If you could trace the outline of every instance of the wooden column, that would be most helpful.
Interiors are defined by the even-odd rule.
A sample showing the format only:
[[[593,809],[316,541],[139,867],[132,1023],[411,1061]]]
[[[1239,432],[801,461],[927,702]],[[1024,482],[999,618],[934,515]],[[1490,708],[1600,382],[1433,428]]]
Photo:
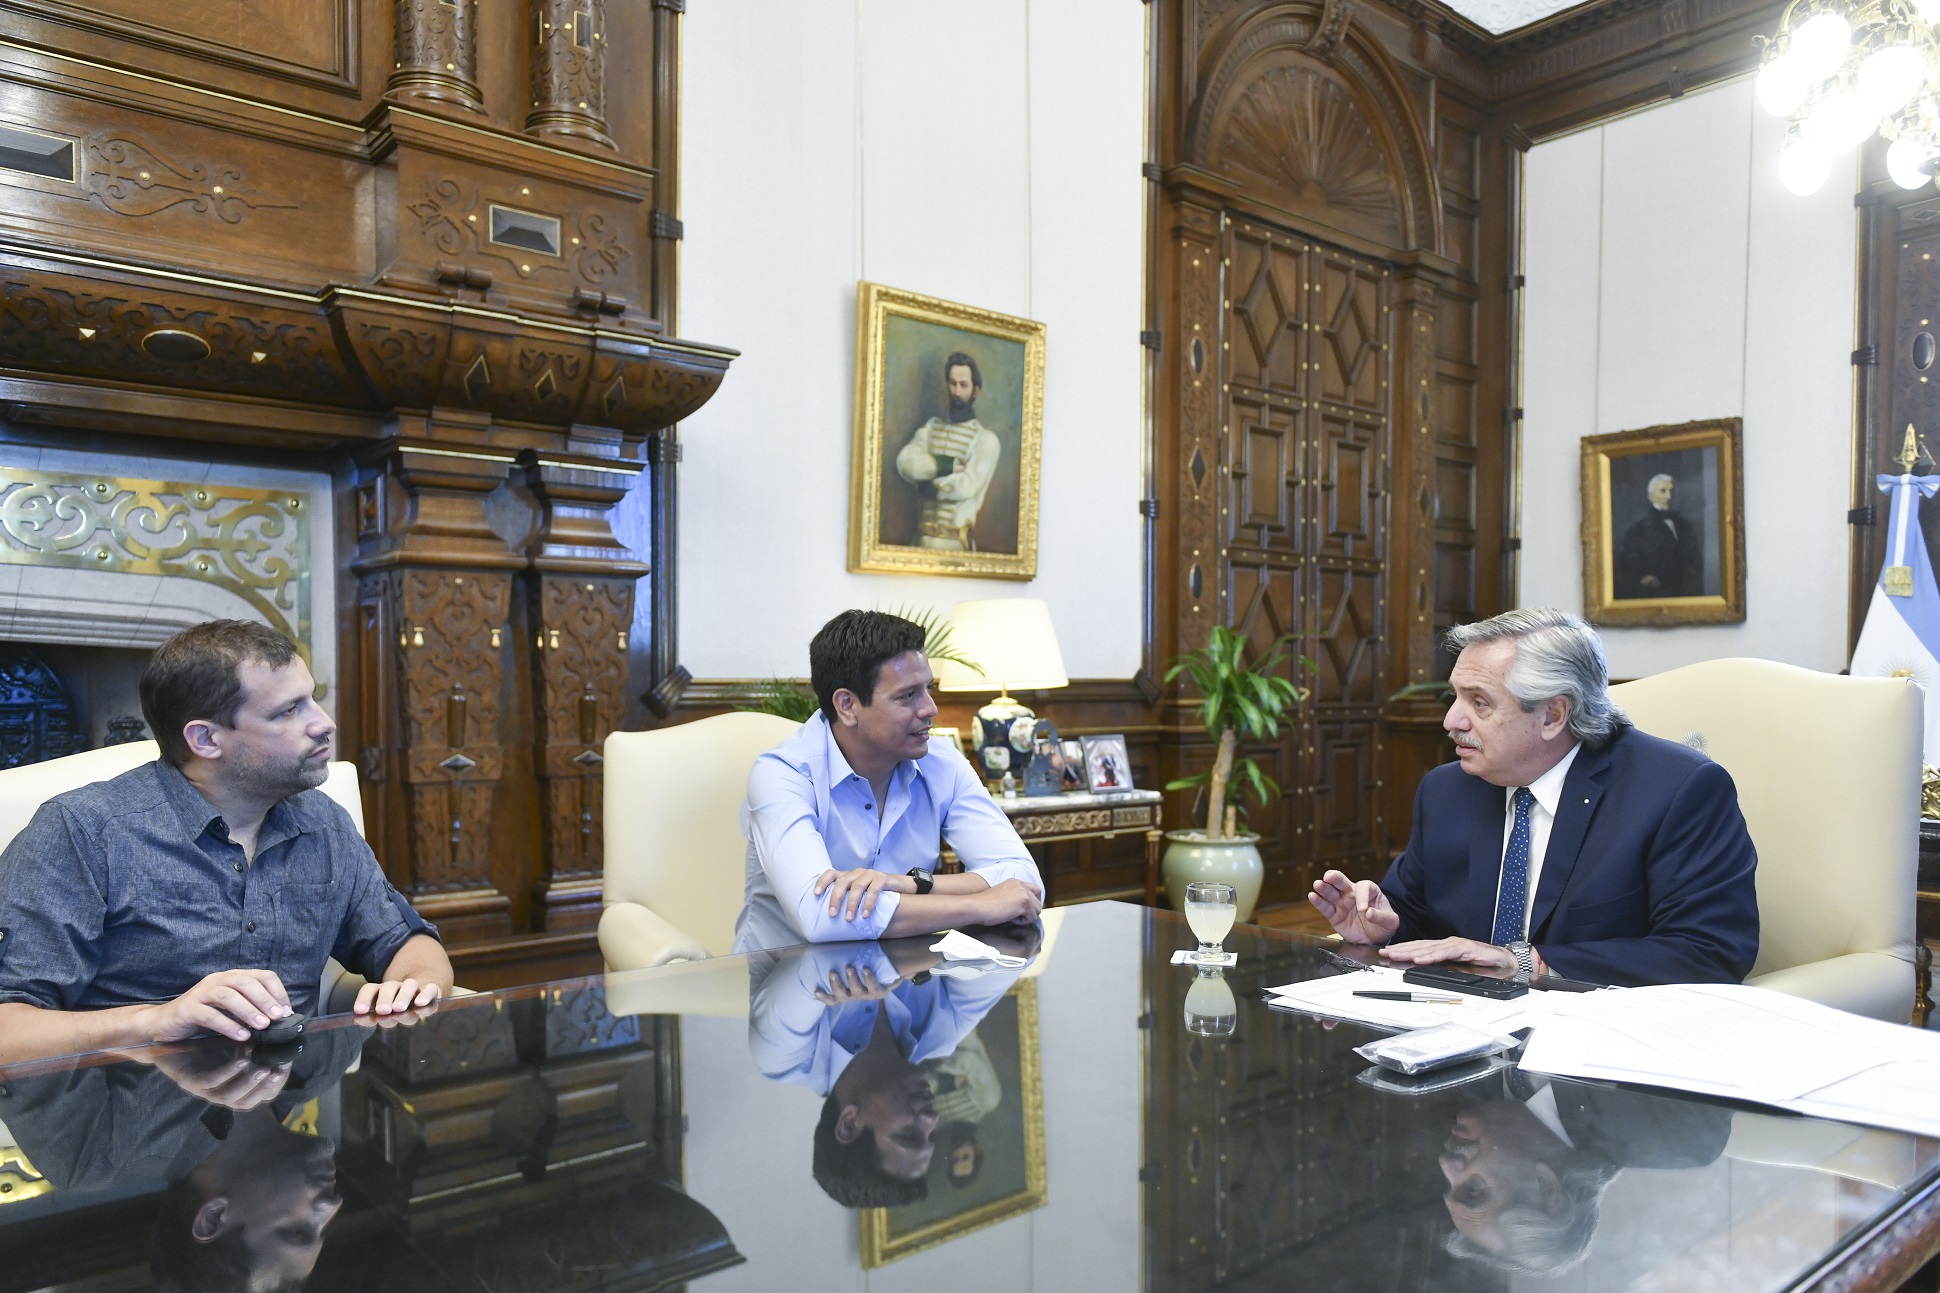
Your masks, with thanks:
[[[1433,402],[1436,372],[1437,298],[1439,287],[1455,267],[1438,256],[1417,251],[1398,259],[1392,404],[1393,564],[1390,571],[1389,639],[1406,653],[1392,660],[1409,684],[1431,679],[1435,665],[1437,466]]]
[[[531,108],[525,121],[525,134],[543,137],[564,137],[582,140],[607,149],[617,148],[605,121],[605,0],[532,0]]]
[[[612,535],[610,511],[632,485],[645,464],[527,453],[522,459],[526,485],[540,505],[540,522],[528,547],[526,603],[533,644],[534,761],[544,825],[545,872],[533,891],[533,925],[547,931],[596,928],[601,910],[603,742],[626,715],[628,655],[635,582],[649,571]]]
[[[393,441],[363,459],[358,488],[358,669],[368,834],[399,887],[450,941],[472,941],[511,933],[510,901],[490,879],[489,854],[493,795],[503,771],[499,702],[510,648],[511,580],[526,559],[510,551],[485,519],[485,499],[508,478],[511,455],[478,450],[454,451],[427,441]]]
[[[477,0],[395,0],[395,36],[393,65],[384,96],[391,101],[424,107],[451,108],[482,114],[485,110],[478,82],[476,40]]]

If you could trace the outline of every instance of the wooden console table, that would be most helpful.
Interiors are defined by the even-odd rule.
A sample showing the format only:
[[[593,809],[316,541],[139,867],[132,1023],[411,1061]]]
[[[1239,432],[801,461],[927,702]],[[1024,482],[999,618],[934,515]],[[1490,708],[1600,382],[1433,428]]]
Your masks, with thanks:
[[[1035,846],[1071,841],[1110,840],[1125,834],[1142,833],[1145,841],[1144,903],[1155,904],[1162,839],[1162,794],[1156,790],[1134,790],[1110,793],[1074,792],[1040,796],[994,797],[1038,862],[1046,884],[1046,905],[1056,905],[1055,874]],[[1139,891],[1135,887],[1126,892],[1086,893],[1085,899],[1135,896]],[[961,869],[953,853],[944,848],[943,865],[946,871]]]

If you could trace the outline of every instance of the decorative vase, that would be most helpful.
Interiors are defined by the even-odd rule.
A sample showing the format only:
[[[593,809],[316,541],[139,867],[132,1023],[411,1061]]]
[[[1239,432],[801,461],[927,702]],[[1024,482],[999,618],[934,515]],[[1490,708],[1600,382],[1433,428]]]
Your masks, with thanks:
[[[1233,885],[1236,894],[1237,922],[1249,922],[1261,889],[1264,873],[1263,861],[1257,848],[1258,834],[1242,833],[1210,841],[1202,829],[1166,831],[1167,847],[1161,865],[1168,903],[1174,910],[1183,912],[1187,885],[1198,881],[1219,882]]]
[[[1025,774],[1032,761],[1036,720],[1032,710],[1006,694],[1001,694],[976,712],[976,732],[977,762],[987,783],[999,782],[1008,771],[1022,789]]]

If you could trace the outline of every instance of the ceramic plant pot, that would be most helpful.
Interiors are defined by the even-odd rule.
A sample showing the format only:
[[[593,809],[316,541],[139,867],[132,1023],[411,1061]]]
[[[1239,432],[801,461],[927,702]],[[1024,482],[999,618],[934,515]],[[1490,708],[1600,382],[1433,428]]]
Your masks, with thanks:
[[[1263,883],[1264,865],[1257,847],[1258,834],[1244,833],[1209,841],[1201,829],[1166,832],[1167,847],[1161,864],[1168,904],[1175,910],[1183,912],[1187,885],[1196,881],[1220,882],[1232,885],[1236,892],[1237,922],[1249,922]]]

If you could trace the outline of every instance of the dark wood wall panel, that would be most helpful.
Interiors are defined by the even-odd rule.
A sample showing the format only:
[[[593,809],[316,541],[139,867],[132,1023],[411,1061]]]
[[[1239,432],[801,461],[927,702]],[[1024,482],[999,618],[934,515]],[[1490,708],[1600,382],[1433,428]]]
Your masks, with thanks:
[[[1221,437],[1226,512],[1210,517],[1196,482],[1160,472],[1159,559],[1153,591],[1161,656],[1203,642],[1206,622],[1179,609],[1205,605],[1194,580],[1208,523],[1222,543],[1217,614],[1262,647],[1286,634],[1314,664],[1297,675],[1313,691],[1297,729],[1269,761],[1285,792],[1278,808],[1252,813],[1269,864],[1265,900],[1294,900],[1323,866],[1368,876],[1384,869],[1418,772],[1438,756],[1439,731],[1391,694],[1433,674],[1436,628],[1499,608],[1501,538],[1502,333],[1505,205],[1491,199],[1509,148],[1483,108],[1488,68],[1448,48],[1423,12],[1407,6],[1160,2],[1160,217],[1175,233],[1155,246],[1161,331],[1159,461],[1190,465],[1210,434]],[[1192,344],[1218,328],[1226,355],[1219,426],[1207,426]],[[1224,233],[1220,313],[1209,311],[1200,249],[1213,229]],[[1193,698],[1177,692],[1160,709],[1182,728]],[[1196,747],[1181,744],[1169,764],[1181,772],[1202,766]]]

